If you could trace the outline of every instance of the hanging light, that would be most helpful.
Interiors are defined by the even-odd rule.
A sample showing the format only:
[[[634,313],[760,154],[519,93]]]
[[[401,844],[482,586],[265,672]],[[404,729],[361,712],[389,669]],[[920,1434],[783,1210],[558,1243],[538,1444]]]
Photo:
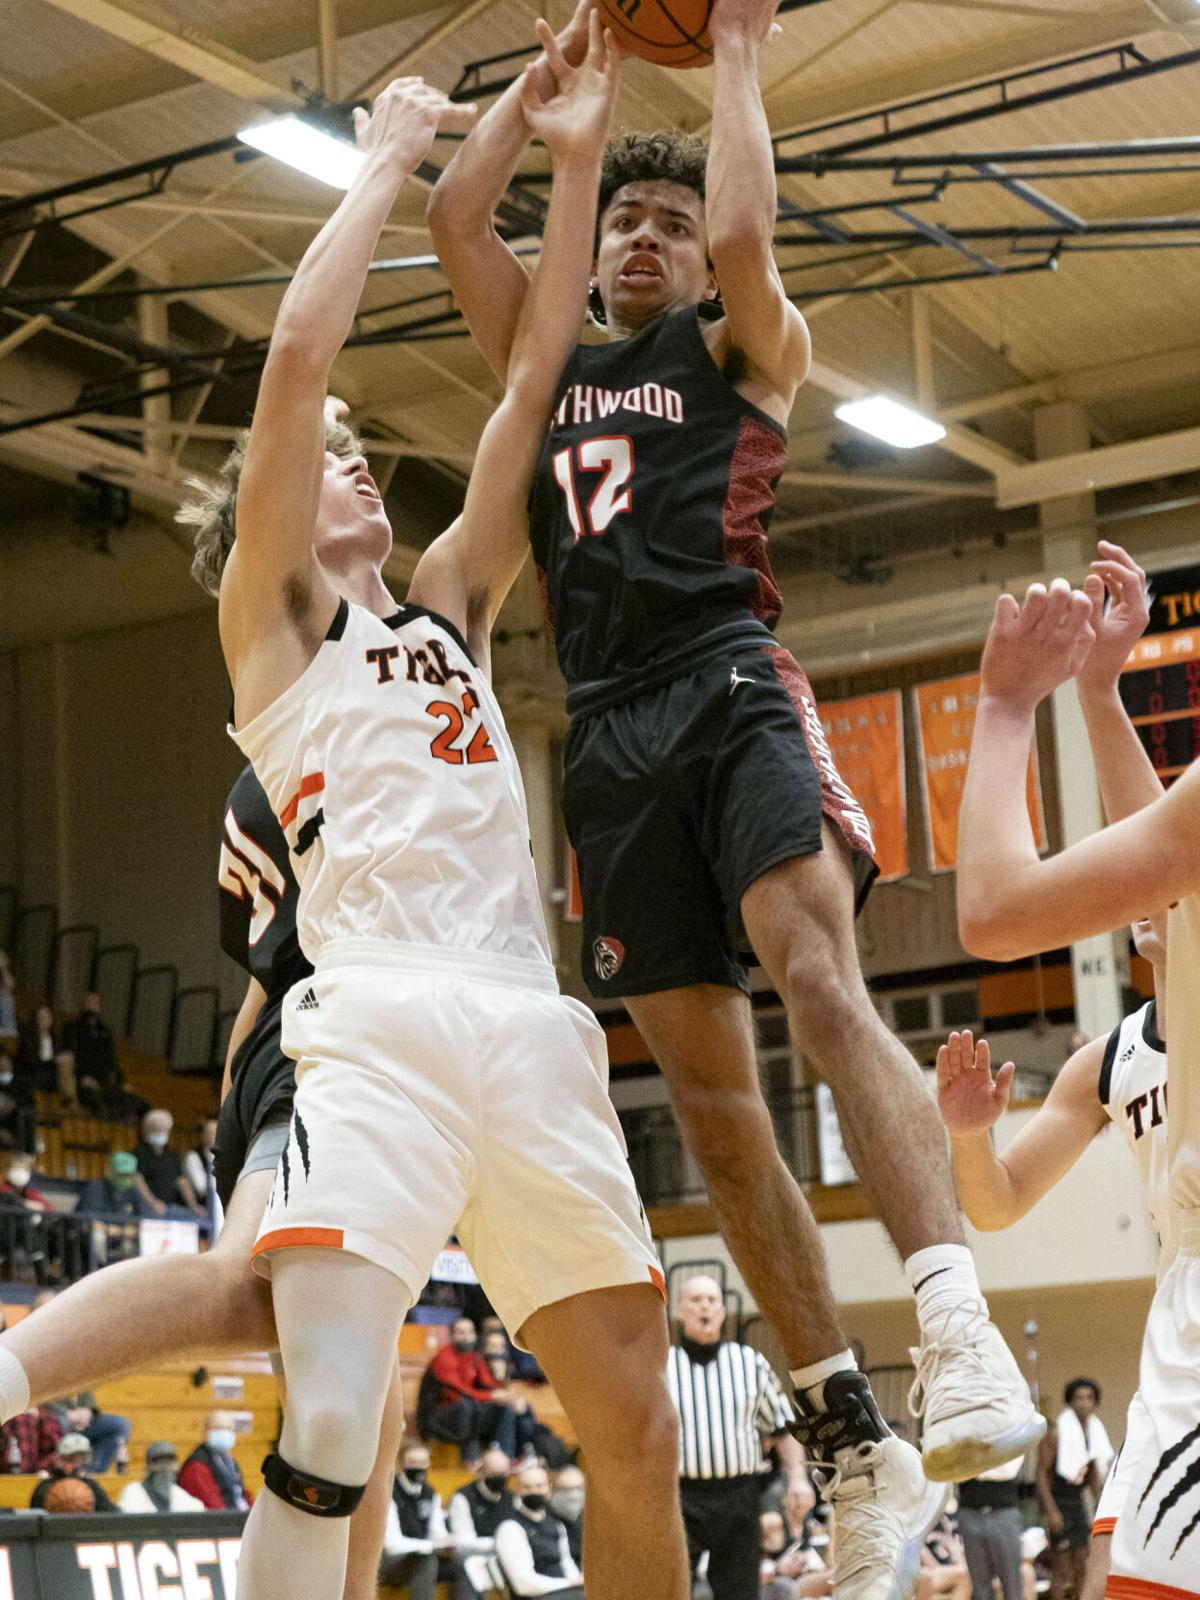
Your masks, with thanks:
[[[238,131],[238,137],[242,142],[325,184],[341,190],[348,189],[363,162],[364,156],[349,139],[338,137],[296,114],[289,114]]]
[[[934,443],[944,438],[947,431],[940,423],[901,403],[881,394],[876,394],[849,401],[836,408],[836,417],[898,449],[910,449]]]

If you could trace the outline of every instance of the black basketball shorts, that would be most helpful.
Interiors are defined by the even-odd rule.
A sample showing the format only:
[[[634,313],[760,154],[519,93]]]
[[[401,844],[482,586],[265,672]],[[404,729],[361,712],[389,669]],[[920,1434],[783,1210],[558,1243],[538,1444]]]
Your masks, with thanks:
[[[227,1209],[254,1138],[270,1123],[290,1119],[295,1090],[295,1061],[284,1054],[281,1042],[283,992],[266,1000],[251,1031],[237,1051],[232,1064],[232,1085],[220,1110],[214,1154],[214,1177],[222,1205]]]
[[[878,872],[868,820],[833,764],[807,678],[786,649],[736,646],[682,677],[573,723],[566,748],[563,813],[579,863],[584,922],[583,977],[595,998],[632,996],[699,983],[748,988],[745,969],[738,958],[740,902],[746,890],[774,865],[821,850],[823,818],[829,817],[853,852],[858,910]]]

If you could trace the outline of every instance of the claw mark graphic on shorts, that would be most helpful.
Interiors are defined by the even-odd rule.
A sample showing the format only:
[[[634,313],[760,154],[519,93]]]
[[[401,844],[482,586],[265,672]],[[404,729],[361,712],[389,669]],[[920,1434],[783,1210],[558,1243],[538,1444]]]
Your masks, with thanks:
[[[288,1148],[286,1144],[281,1155],[280,1175],[283,1189],[283,1202],[286,1207],[289,1198],[290,1176],[290,1165]]]
[[[1200,1487],[1200,1456],[1187,1467],[1181,1479],[1163,1497],[1142,1546],[1147,1545],[1168,1513],[1193,1489]],[[1138,1502],[1139,1511],[1160,1477],[1183,1455],[1200,1441],[1200,1425],[1196,1426],[1176,1444],[1163,1452]],[[1200,1524],[1199,1510],[1177,1538],[1171,1553],[1172,1560],[1185,1542]]]
[[[304,1170],[306,1181],[310,1174],[309,1140],[306,1128],[298,1112],[294,1112],[294,1128],[296,1140]]]

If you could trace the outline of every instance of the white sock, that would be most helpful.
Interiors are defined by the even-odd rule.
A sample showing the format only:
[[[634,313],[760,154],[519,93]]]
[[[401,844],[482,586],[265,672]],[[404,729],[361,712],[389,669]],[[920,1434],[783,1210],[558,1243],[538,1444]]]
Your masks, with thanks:
[[[966,1245],[944,1244],[925,1248],[914,1253],[905,1261],[905,1269],[916,1297],[918,1317],[923,1337],[940,1330],[948,1314],[961,1307],[987,1314],[987,1304],[981,1292],[971,1251]]]
[[[825,1380],[837,1372],[857,1369],[857,1363],[852,1351],[848,1348],[842,1352],[805,1367],[793,1370],[789,1374],[796,1390],[804,1393],[817,1411],[827,1411],[824,1396]]]
[[[0,1345],[0,1422],[6,1422],[28,1409],[30,1404],[30,1387],[27,1374],[19,1359],[7,1349]]]

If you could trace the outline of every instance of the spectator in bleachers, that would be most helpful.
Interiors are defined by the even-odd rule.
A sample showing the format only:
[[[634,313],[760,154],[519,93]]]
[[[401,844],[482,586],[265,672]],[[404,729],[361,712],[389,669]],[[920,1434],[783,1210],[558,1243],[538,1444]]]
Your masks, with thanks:
[[[109,1171],[105,1178],[91,1180],[84,1189],[80,1209],[86,1212],[111,1212],[122,1213],[132,1218],[148,1217],[157,1214],[151,1198],[138,1184],[138,1167],[136,1155],[129,1151],[114,1151],[109,1158]]]
[[[7,1050],[0,1048],[0,1134],[5,1135],[10,1149],[18,1145],[29,1130],[29,1117],[33,1107],[33,1094],[26,1078],[17,1075],[14,1062]]]
[[[55,1025],[53,1011],[47,1004],[37,1008],[32,1020],[20,1034],[16,1068],[32,1093],[59,1093],[64,1106],[77,1107],[76,1059],[64,1035]]]
[[[540,1465],[529,1465],[522,1469],[518,1478],[518,1491],[512,1513],[500,1523],[496,1535],[496,1553],[502,1573],[513,1596],[521,1598],[554,1594],[565,1600],[583,1600],[582,1575],[570,1552],[567,1530],[562,1521],[549,1510],[550,1482],[548,1473]]]
[[[927,1535],[921,1554],[921,1566],[916,1593],[918,1600],[931,1600],[944,1595],[951,1600],[972,1600],[972,1578],[966,1563],[962,1542],[958,1532],[953,1500],[948,1510],[944,1512]]]
[[[510,1392],[497,1383],[477,1347],[475,1324],[464,1316],[453,1324],[450,1343],[436,1354],[425,1374],[433,1386],[432,1404],[423,1418],[429,1435],[460,1446],[464,1463],[474,1463],[484,1446],[496,1444],[511,1458],[517,1454],[518,1423]]]
[[[445,1513],[440,1497],[428,1481],[431,1454],[423,1444],[413,1443],[403,1449],[388,1514],[380,1573],[380,1583],[407,1589],[411,1600],[433,1600],[438,1577],[439,1553],[453,1550],[454,1542],[447,1529]]]
[[[500,1391],[510,1395],[509,1403],[515,1415],[516,1442],[515,1452],[518,1462],[540,1459],[553,1470],[566,1465],[570,1460],[570,1453],[567,1448],[548,1427],[540,1423],[526,1398],[510,1389],[512,1374],[507,1350],[497,1349],[492,1355],[483,1355],[489,1370]],[[487,1336],[498,1346],[504,1335]]]
[[[183,1160],[169,1145],[173,1124],[173,1115],[163,1108],[147,1111],[142,1120],[142,1137],[134,1149],[138,1172],[136,1184],[156,1215],[163,1216],[173,1207],[184,1207],[195,1217],[204,1219],[207,1215],[183,1169]]]
[[[488,1342],[497,1334],[503,1339],[510,1366],[512,1378],[523,1382],[546,1383],[546,1377],[532,1353],[518,1349],[509,1336],[501,1319],[493,1314],[481,1319],[479,1330],[482,1350],[487,1353]]]
[[[499,1524],[512,1510],[515,1501],[508,1487],[510,1461],[502,1450],[488,1450],[482,1456],[475,1481],[458,1490],[451,1498],[448,1511],[450,1533],[455,1542],[459,1566],[458,1600],[468,1600],[493,1588],[488,1562],[495,1552],[495,1534]]]
[[[203,1207],[207,1207],[213,1168],[213,1153],[215,1148],[217,1132],[217,1118],[209,1118],[203,1124],[200,1143],[184,1157],[183,1172],[197,1199]]]
[[[1084,1582],[1092,1521],[1082,1498],[1086,1487],[1097,1500],[1113,1456],[1110,1440],[1097,1411],[1100,1401],[1100,1386],[1092,1379],[1078,1376],[1064,1387],[1064,1407],[1039,1446],[1036,1478],[1038,1499],[1053,1558],[1053,1597],[1065,1595],[1072,1586],[1078,1594]]]
[[[33,1406],[0,1427],[0,1452],[5,1472],[12,1474],[30,1474],[49,1470],[54,1463],[63,1434],[63,1428],[49,1407]]]
[[[819,1553],[802,1537],[798,1537],[780,1510],[765,1510],[760,1518],[762,1560],[760,1570],[762,1600],[801,1600],[830,1594],[832,1579]]]
[[[550,1502],[550,1509],[566,1527],[570,1552],[577,1565],[582,1567],[583,1521],[586,1488],[584,1474],[577,1466],[572,1464],[562,1468],[555,1474]]]
[[[15,982],[7,952],[0,949],[0,1044],[10,1052],[15,1048],[19,1034],[15,998]]]
[[[245,1489],[242,1473],[233,1455],[236,1434],[231,1414],[215,1410],[207,1417],[205,1441],[192,1451],[179,1473],[179,1485],[202,1502],[206,1509],[249,1511],[253,1498]]]
[[[128,1444],[132,1431],[131,1420],[123,1415],[103,1412],[92,1391],[86,1390],[48,1402],[66,1432],[84,1434],[93,1450],[93,1468],[98,1473],[107,1473],[116,1463],[122,1471],[128,1464]],[[48,1289],[38,1296],[30,1310],[55,1298],[57,1291]]]
[[[145,1102],[126,1090],[118,1062],[112,1029],[101,1015],[99,995],[93,991],[84,995],[79,1015],[65,1028],[65,1042],[73,1054],[77,1094],[80,1102],[92,1115],[99,1117],[130,1119],[143,1114],[148,1108]]]
[[[32,1184],[35,1157],[17,1152],[9,1157],[4,1183],[0,1183],[0,1204],[11,1206],[19,1205],[28,1211],[44,1214],[51,1209],[49,1202]]]
[[[146,1452],[146,1474],[142,1480],[129,1483],[119,1497],[118,1508],[122,1513],[139,1514],[204,1512],[205,1508],[202,1502],[178,1485],[179,1459],[174,1445],[166,1441],[150,1444]]]
[[[29,1507],[54,1513],[85,1514],[91,1512],[115,1512],[117,1508],[99,1482],[90,1475],[91,1447],[84,1435],[69,1432],[60,1439],[56,1457],[46,1476],[34,1489]],[[66,1491],[60,1487],[65,1481],[71,1486]]]

